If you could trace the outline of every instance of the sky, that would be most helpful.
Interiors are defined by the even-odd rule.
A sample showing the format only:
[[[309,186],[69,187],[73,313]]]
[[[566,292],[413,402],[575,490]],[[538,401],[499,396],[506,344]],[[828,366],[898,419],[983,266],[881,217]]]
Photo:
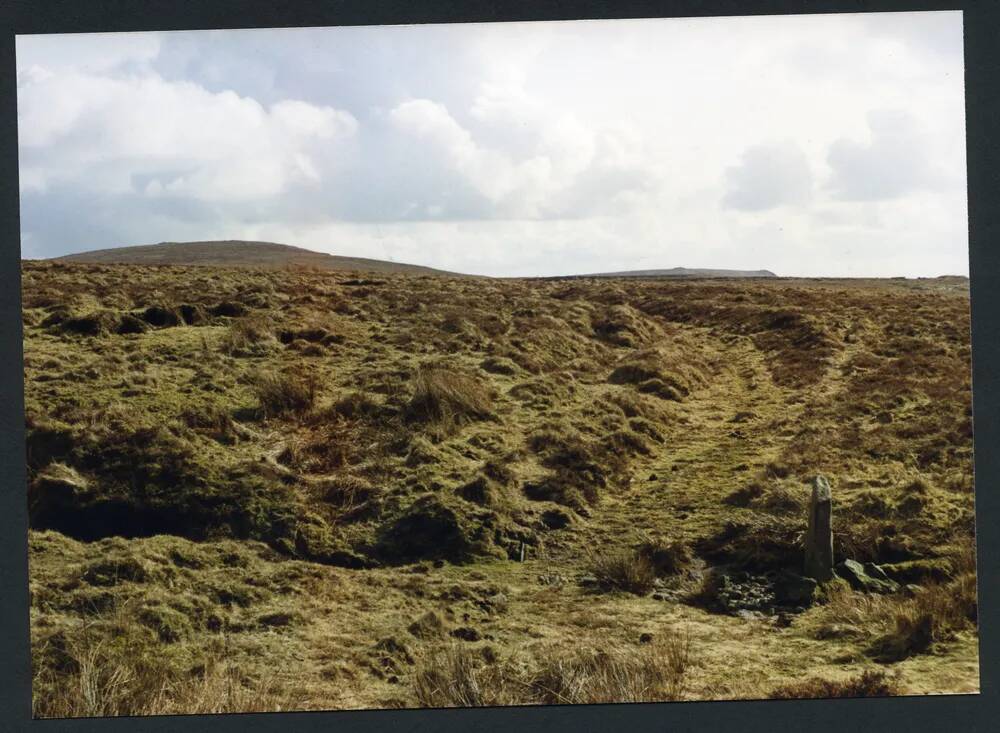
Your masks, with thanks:
[[[826,15],[20,36],[16,39],[22,257],[44,258],[93,249],[170,241],[241,239],[280,242],[340,255],[370,257],[493,276],[532,276],[679,267],[765,268],[786,276],[928,276],[968,274],[962,24],[961,12]]]

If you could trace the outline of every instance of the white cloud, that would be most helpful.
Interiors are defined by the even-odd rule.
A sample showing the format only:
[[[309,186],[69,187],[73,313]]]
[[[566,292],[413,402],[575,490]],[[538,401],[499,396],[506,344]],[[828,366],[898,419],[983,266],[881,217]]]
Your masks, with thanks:
[[[354,136],[358,122],[347,112],[289,99],[266,108],[256,101],[228,91],[212,93],[190,82],[169,82],[150,72],[121,78],[67,71],[40,73],[36,70],[19,78],[19,142],[28,162],[22,166],[22,178],[28,187],[41,190],[51,183],[81,182],[90,187],[118,193],[133,191],[135,176],[150,177],[142,189],[151,194],[195,197],[206,200],[239,200],[278,196],[299,180],[319,181],[320,175],[311,157],[316,151]]]
[[[322,107],[295,100],[284,100],[273,105],[270,111],[275,120],[286,132],[305,137],[313,136],[327,140],[340,136],[353,135],[357,129],[357,121],[349,113],[328,107]]]
[[[752,146],[744,151],[739,165],[728,168],[726,172],[727,188],[722,204],[727,208],[749,211],[761,211],[784,205],[805,204],[812,196],[813,178],[806,155],[793,143],[772,143]]]
[[[408,100],[392,110],[388,117],[400,132],[413,138],[413,143],[427,148],[495,207],[492,217],[528,219],[575,216],[580,212],[595,213],[599,204],[620,199],[621,194],[642,187],[647,167],[654,164],[631,150],[640,143],[620,130],[591,130],[570,114],[551,114],[544,106],[522,94],[513,97],[529,111],[530,131],[521,145],[501,150],[484,145],[459,123],[443,105],[426,99]],[[471,112],[477,120],[491,124],[515,120],[513,105],[482,105],[478,97]],[[600,200],[583,207],[584,200],[597,196]]]
[[[35,253],[57,254],[93,247],[177,239],[257,238],[487,274],[541,274],[672,266],[765,267],[784,274],[931,274],[967,271],[961,14],[908,13],[231,31],[18,38],[18,90],[23,234]]]
[[[89,74],[100,74],[114,72],[126,66],[137,68],[146,65],[157,57],[161,48],[161,33],[104,33],[100,34],[60,34],[21,36],[16,37],[16,51],[18,68],[26,69],[36,65],[57,71],[72,71]]]
[[[837,199],[863,201],[895,198],[910,192],[937,185],[943,174],[935,172],[931,162],[931,143],[921,135],[911,114],[904,110],[877,110],[868,114],[870,140],[864,144],[848,138],[839,138],[830,147],[827,160],[834,174],[828,185]]]

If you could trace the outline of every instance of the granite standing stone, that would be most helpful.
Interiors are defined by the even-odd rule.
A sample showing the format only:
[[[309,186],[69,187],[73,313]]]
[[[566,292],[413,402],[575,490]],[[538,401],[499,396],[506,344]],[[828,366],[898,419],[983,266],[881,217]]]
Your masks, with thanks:
[[[822,476],[816,476],[812,483],[812,492],[810,501],[808,530],[805,539],[805,575],[820,582],[829,581],[833,576],[833,566],[832,501],[830,483]]]

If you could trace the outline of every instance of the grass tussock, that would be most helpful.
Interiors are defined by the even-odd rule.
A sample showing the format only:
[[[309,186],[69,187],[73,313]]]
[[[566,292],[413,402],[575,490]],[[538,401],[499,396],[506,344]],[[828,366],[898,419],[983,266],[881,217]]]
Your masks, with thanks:
[[[222,339],[220,345],[221,350],[226,354],[232,356],[246,356],[262,353],[268,345],[276,342],[274,331],[272,326],[265,317],[244,317],[232,322]]]
[[[73,633],[57,632],[33,648],[33,685],[32,712],[34,718],[71,718],[276,711],[296,709],[300,701],[291,694],[279,691],[272,680],[254,681],[245,676],[226,658],[224,636],[218,648],[193,668],[186,667],[160,649],[154,633],[140,621],[141,613],[134,613],[129,603],[113,605],[108,628],[81,629]]]
[[[252,385],[259,403],[260,411],[264,417],[270,418],[304,413],[315,405],[318,388],[315,379],[310,374],[287,371],[285,372],[266,372],[258,374],[254,379]]]
[[[638,556],[646,559],[652,566],[657,576],[671,576],[679,574],[689,567],[693,559],[691,549],[684,543],[680,541],[669,542],[659,539],[644,541],[637,550]]]
[[[202,669],[193,674],[170,673],[148,658],[137,658],[118,651],[111,642],[98,642],[94,646],[72,652],[76,671],[52,680],[49,684],[36,677],[32,709],[34,718],[71,718],[292,711],[301,708],[296,697],[277,691],[271,683],[247,683],[225,659],[214,659],[200,665]]]
[[[924,586],[912,598],[901,604],[893,611],[891,630],[875,640],[869,652],[876,661],[893,662],[927,651],[933,644],[952,640],[957,633],[974,628],[978,620],[978,604],[975,577],[966,573],[950,583],[944,584],[935,583]]]
[[[822,699],[896,696],[902,694],[902,689],[899,674],[891,675],[882,670],[867,670],[858,675],[842,680],[833,680],[814,678],[776,688],[768,696],[773,699]]]
[[[531,659],[497,659],[490,654],[485,655],[469,648],[455,645],[435,650],[419,662],[414,674],[414,691],[419,705],[427,707],[457,707],[536,704],[596,704],[601,703],[670,701],[682,699],[688,685],[688,674],[693,662],[690,638],[667,631],[662,637],[640,647],[585,648],[570,651],[536,650]]]
[[[413,393],[406,409],[406,415],[411,421],[427,423],[440,426],[454,426],[473,420],[486,419],[492,415],[492,396],[488,386],[474,377],[445,367],[425,366],[419,369],[413,380]]]
[[[591,558],[589,565],[590,572],[597,581],[598,587],[605,591],[620,591],[642,596],[652,591],[657,575],[653,560],[646,553],[632,551],[597,555]]]
[[[935,644],[954,640],[957,634],[975,629],[979,617],[975,575],[963,572],[949,582],[930,582],[913,590],[910,597],[902,595],[874,595],[852,591],[844,581],[836,581],[825,586],[822,593],[822,606],[808,624],[815,638],[830,638],[844,634],[866,641],[866,654],[874,660],[883,663],[893,663],[914,655],[931,652]]]
[[[669,701],[681,699],[687,682],[687,674],[692,662],[690,639],[668,633],[663,639],[654,639],[652,643],[637,650],[625,649],[580,650],[563,656],[551,656],[542,667],[532,685],[543,703],[586,704],[617,702]]]
[[[522,691],[514,674],[495,664],[490,664],[469,648],[455,644],[432,652],[418,663],[414,676],[413,688],[418,704],[424,707],[479,707],[517,704]]]

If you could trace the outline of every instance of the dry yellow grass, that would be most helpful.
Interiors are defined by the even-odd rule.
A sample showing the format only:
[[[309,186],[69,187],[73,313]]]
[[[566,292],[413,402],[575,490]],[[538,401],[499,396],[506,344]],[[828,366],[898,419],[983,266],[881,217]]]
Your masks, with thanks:
[[[39,716],[257,709],[315,709],[647,699],[719,699],[887,690],[892,694],[969,691],[978,687],[967,287],[960,281],[488,281],[384,274],[28,263],[23,270],[35,711]],[[716,573],[770,578],[799,567],[809,479],[818,472],[832,479],[837,555],[879,564],[905,587],[898,595],[876,596],[831,585],[808,610],[738,616],[690,603],[691,591]],[[409,627],[431,613],[441,626],[415,634]],[[136,646],[124,654],[122,627]]]

